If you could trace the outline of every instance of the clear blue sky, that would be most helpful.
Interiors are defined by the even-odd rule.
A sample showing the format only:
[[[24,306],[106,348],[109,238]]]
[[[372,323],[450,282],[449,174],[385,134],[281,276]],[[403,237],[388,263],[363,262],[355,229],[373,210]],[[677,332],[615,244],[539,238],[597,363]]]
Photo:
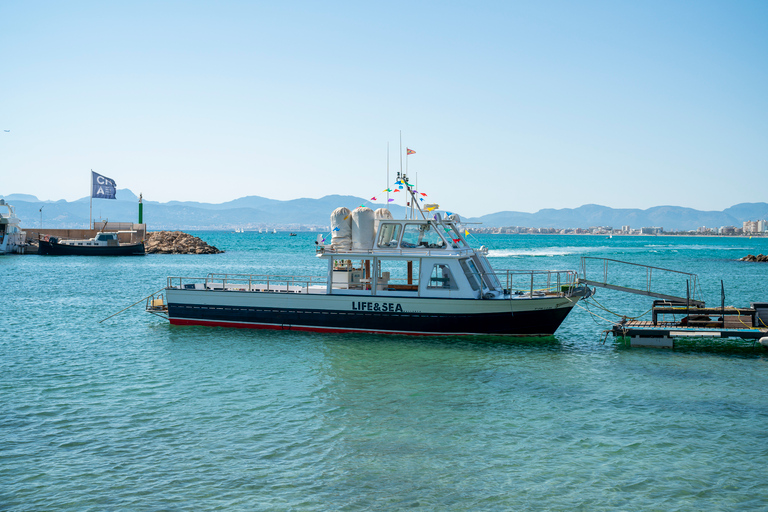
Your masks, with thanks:
[[[90,168],[155,201],[186,200],[221,202],[248,195],[285,199],[341,194],[371,197],[386,186],[386,142],[390,142],[392,176],[399,166],[398,133],[416,153],[409,163],[412,179],[418,171],[419,188],[445,208],[473,216],[505,210],[576,207],[587,203],[636,208],[671,204],[716,211],[737,203],[768,201],[768,1],[606,2],[178,2],[0,1],[0,130],[0,158],[0,194],[26,193],[53,200],[87,197]]]

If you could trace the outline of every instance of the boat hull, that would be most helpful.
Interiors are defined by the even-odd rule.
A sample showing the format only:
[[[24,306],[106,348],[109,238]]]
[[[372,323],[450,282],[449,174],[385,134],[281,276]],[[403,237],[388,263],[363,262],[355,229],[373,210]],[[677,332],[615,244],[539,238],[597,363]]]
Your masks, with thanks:
[[[145,255],[144,243],[132,244],[123,244],[116,246],[74,246],[40,239],[39,242],[38,254],[43,255],[76,255],[99,256],[122,256]]]
[[[166,289],[170,324],[284,330],[296,330],[322,332],[352,332],[427,335],[492,335],[515,336],[552,336],[580,297],[548,297],[521,299],[449,299],[339,295],[285,294],[254,292]]]

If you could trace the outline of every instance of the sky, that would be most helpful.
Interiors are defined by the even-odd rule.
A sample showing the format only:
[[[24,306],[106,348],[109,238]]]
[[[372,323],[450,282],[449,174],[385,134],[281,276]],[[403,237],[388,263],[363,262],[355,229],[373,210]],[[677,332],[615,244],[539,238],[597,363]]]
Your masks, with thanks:
[[[74,200],[89,195],[90,169],[151,200],[219,203],[251,195],[283,200],[337,194],[379,198],[400,169],[400,141],[417,152],[406,158],[410,179],[439,206],[473,217],[500,211],[534,212],[544,208],[573,208],[584,204],[643,209],[664,204],[719,211],[740,202],[768,202],[768,2],[760,1],[520,2],[512,1],[371,2],[143,1],[119,2],[2,0],[0,14],[0,194],[29,193],[43,200]]]

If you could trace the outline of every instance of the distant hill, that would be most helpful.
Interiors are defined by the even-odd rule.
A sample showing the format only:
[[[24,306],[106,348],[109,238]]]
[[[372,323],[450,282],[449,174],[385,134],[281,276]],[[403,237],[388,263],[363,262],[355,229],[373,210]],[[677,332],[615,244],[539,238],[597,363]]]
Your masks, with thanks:
[[[712,227],[731,226],[741,227],[744,221],[751,220],[768,219],[768,203],[743,203],[731,207],[723,211],[701,211],[689,208],[674,206],[657,206],[645,210],[637,209],[617,209],[591,204],[572,209],[543,209],[535,213],[507,212],[499,212],[472,219],[490,227],[517,226],[544,228],[584,228],[596,226],[609,226],[617,229],[627,224],[633,228],[646,227],[662,227],[667,231],[692,230],[702,226]]]
[[[352,209],[362,204],[373,208],[384,207],[384,204],[372,204],[365,199],[353,196],[330,195],[318,199],[306,198],[284,201],[255,196],[249,196],[218,204],[176,201],[165,202],[144,201],[144,219],[151,230],[170,229],[197,230],[243,228],[247,230],[262,229],[326,229],[329,225],[330,212],[341,205]],[[499,227],[518,226],[542,228],[586,228],[596,226],[663,227],[666,231],[691,230],[701,227],[740,226],[747,220],[768,219],[768,203],[741,203],[721,211],[703,211],[675,206],[659,206],[647,209],[618,209],[592,204],[584,205],[577,208],[543,209],[535,213],[505,211],[464,220],[482,223],[484,227]],[[40,227],[40,207],[42,207],[43,227],[55,228],[88,226],[89,197],[71,201],[41,201],[31,194],[12,194],[1,197],[15,207],[24,227]],[[119,189],[116,200],[95,199],[93,203],[93,217],[118,222],[136,222],[138,214],[138,197],[129,189]],[[403,206],[389,206],[396,219],[404,216]]]

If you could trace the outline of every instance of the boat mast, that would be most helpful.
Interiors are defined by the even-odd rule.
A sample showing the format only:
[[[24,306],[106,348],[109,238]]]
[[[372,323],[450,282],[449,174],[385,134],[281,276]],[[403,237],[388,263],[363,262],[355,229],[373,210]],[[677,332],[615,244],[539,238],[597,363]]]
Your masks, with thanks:
[[[389,201],[390,188],[389,167],[390,154],[389,147],[389,141],[387,144],[387,180],[385,190],[386,188],[387,198],[387,207],[388,209]]]
[[[400,137],[400,147],[399,151],[400,161],[400,171],[398,174],[398,179],[400,179],[404,176],[403,173],[402,151],[402,132],[400,129],[399,139]],[[405,209],[406,221],[408,218],[408,209],[407,208]],[[407,183],[407,180],[403,180],[406,181]]]

